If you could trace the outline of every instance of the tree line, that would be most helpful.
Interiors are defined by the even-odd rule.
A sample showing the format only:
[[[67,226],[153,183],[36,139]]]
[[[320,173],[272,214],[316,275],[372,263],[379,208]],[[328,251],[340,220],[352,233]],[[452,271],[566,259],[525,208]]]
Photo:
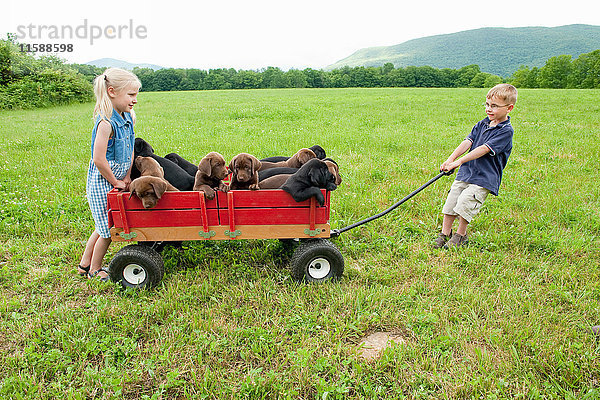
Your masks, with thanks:
[[[338,88],[361,87],[483,87],[492,86],[503,81],[501,77],[480,71],[479,66],[471,65],[458,69],[438,69],[428,66],[396,68],[390,62],[381,67],[345,67],[329,71],[307,68],[303,70],[292,69],[284,71],[276,67],[270,67],[260,70],[237,70],[229,68],[203,70],[195,69],[169,69],[153,70],[145,68],[134,68],[133,72],[139,77],[142,83],[142,91],[241,89],[286,88]]]
[[[505,79],[499,76],[480,71],[479,65],[470,65],[457,69],[444,68],[440,69],[427,66],[396,68],[389,62],[380,67],[345,67],[329,71],[309,68],[301,70],[293,69],[286,71],[274,67],[258,70],[237,70],[232,68],[208,69],[177,69],[171,68],[156,70],[145,68],[134,68],[133,72],[141,79],[143,91],[171,91],[237,89],[290,88],[402,87],[440,87],[455,88],[468,87],[479,88],[490,87],[506,81],[520,88],[600,88],[600,49],[580,55],[576,60],[567,55],[552,57],[541,68],[522,66],[511,76]],[[20,52],[18,44],[10,34],[6,40],[0,40],[0,109],[45,107],[50,105],[89,101],[93,99],[92,82],[95,77],[103,72],[104,68],[81,64],[68,64],[54,56],[36,58],[29,54]]]
[[[491,87],[498,83],[507,82],[521,88],[600,88],[600,50],[582,54],[574,60],[568,54],[549,58],[543,67],[534,67],[522,66],[509,77],[505,78],[481,71],[478,65],[470,65],[457,69],[444,68],[440,69],[427,66],[396,68],[389,62],[380,67],[345,67],[329,71],[307,68],[302,70],[292,69],[284,71],[276,67],[270,67],[260,70],[238,70],[225,68],[204,70],[198,69],[166,69],[154,70],[146,68],[134,68],[133,72],[139,77],[142,83],[142,90],[147,91],[241,89],[284,88],[337,88],[360,87],[441,87],[452,88],[467,87],[480,88]],[[77,66],[83,74],[90,66]],[[97,69],[93,73],[101,73],[102,69]]]
[[[578,58],[574,59],[569,55],[561,55],[548,59],[543,67],[539,68],[535,67],[530,68],[526,66],[521,66],[511,77],[510,82],[517,87],[526,88],[549,88],[562,89],[566,88],[585,89],[589,89],[600,88],[600,50],[596,50],[589,53],[580,54]]]

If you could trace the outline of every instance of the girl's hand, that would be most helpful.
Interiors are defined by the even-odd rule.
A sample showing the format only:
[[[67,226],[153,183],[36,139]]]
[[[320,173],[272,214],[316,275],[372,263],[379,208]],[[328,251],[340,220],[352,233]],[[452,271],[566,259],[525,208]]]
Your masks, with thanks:
[[[126,188],[127,189],[128,189],[130,184],[131,184],[132,181],[129,175],[127,175],[123,180],[124,184],[125,182]]]
[[[127,188],[127,184],[122,180],[117,180],[114,186],[116,189],[121,190],[125,190]]]

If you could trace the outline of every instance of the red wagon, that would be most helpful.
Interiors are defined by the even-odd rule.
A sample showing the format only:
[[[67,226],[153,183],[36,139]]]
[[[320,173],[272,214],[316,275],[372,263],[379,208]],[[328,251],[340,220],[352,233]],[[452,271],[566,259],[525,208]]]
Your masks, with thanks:
[[[109,222],[113,241],[139,242],[120,249],[110,264],[110,278],[127,287],[155,287],[164,276],[164,264],[157,248],[161,243],[170,241],[264,239],[301,239],[291,259],[291,271],[293,279],[320,282],[341,277],[344,270],[344,260],[342,254],[328,239],[384,216],[442,177],[451,175],[454,171],[445,171],[432,178],[426,183],[384,211],[341,229],[331,230],[329,225],[331,193],[321,189],[325,199],[323,206],[318,205],[314,198],[303,202],[297,202],[286,192],[280,189],[251,191],[247,190],[234,190],[227,193],[217,192],[215,199],[206,201],[203,192],[166,192],[154,209],[144,209],[140,200],[135,196],[130,199],[130,193],[113,190],[108,194]]]
[[[163,277],[164,267],[160,253],[154,248],[160,242],[200,240],[204,241],[254,239],[300,239],[300,243],[295,250],[291,260],[291,275],[295,280],[322,281],[340,277],[344,269],[343,255],[328,239],[331,235],[329,222],[330,210],[330,192],[321,189],[326,201],[321,207],[314,198],[298,203],[284,190],[271,190],[232,190],[227,193],[217,192],[214,200],[206,200],[202,192],[166,192],[154,209],[144,209],[140,200],[136,196],[130,197],[130,193],[113,190],[108,194],[109,222],[113,241],[138,242],[121,249],[112,260],[109,267],[111,279],[127,287],[155,287]]]

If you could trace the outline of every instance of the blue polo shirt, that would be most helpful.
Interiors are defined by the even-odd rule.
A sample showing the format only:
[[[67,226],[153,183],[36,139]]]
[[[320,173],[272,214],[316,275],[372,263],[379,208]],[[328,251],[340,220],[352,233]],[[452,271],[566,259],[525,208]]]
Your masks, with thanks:
[[[507,121],[502,122],[495,126],[490,127],[490,119],[487,117],[475,125],[466,139],[472,142],[470,151],[482,145],[486,145],[490,150],[490,152],[477,159],[466,162],[460,166],[456,179],[462,181],[478,185],[487,189],[494,195],[498,195],[500,185],[502,176],[502,172],[506,165],[512,149],[512,140],[514,132],[513,128],[510,122],[510,116]]]

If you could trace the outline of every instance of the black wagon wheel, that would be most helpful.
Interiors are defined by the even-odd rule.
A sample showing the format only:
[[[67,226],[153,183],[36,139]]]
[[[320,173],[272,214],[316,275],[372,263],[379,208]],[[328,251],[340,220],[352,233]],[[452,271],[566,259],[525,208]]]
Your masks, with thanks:
[[[328,240],[324,239],[314,239],[301,242],[295,251],[290,262],[292,278],[298,281],[304,280],[308,282],[321,282],[338,279],[343,275],[344,267],[344,260],[342,255],[335,245]]]
[[[138,288],[151,288],[156,286],[162,280],[164,273],[164,264],[162,258],[158,252],[151,247],[144,245],[136,244],[127,246],[118,251],[112,260],[109,266],[110,279],[115,282],[120,282],[123,287]]]

